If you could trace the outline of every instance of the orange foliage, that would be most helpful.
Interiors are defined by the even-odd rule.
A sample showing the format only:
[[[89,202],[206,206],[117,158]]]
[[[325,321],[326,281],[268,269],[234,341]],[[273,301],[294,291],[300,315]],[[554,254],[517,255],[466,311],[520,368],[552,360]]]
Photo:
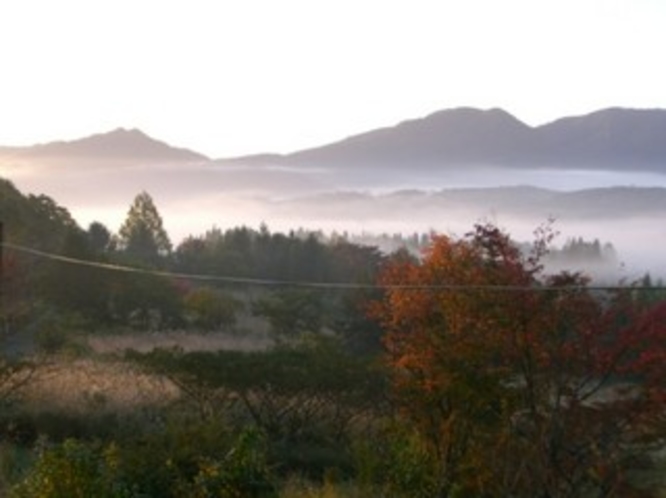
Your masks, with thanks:
[[[385,329],[386,358],[393,378],[394,398],[406,420],[415,423],[440,463],[441,496],[456,487],[491,496],[556,496],[594,491],[611,497],[622,481],[628,446],[648,435],[654,439],[666,397],[663,381],[666,371],[666,303],[644,310],[628,292],[601,295],[588,289],[586,279],[579,274],[544,275],[539,262],[551,238],[548,230],[540,231],[531,254],[525,257],[504,232],[490,225],[480,225],[464,239],[436,236],[421,261],[397,260],[388,263],[379,280],[386,290],[383,299],[372,304],[371,314]]]

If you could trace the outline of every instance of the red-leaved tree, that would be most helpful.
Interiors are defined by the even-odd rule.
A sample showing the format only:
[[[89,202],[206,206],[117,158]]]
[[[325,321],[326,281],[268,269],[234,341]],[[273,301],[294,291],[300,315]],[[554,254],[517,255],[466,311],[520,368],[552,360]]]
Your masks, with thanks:
[[[653,445],[659,443],[666,392],[663,381],[666,368],[666,302],[646,307],[629,291],[602,292],[589,289],[587,280],[578,274],[545,275],[540,262],[552,237],[547,229],[539,231],[531,253],[525,256],[504,232],[491,225],[479,225],[463,240],[437,235],[421,260],[396,259],[388,263],[379,280],[385,288],[384,297],[373,304],[371,313],[384,327],[387,364],[392,375],[394,399],[404,420],[414,424],[437,463],[437,496],[447,497],[463,491],[473,496],[557,497],[566,496],[627,496],[629,487],[626,470],[646,460]]]

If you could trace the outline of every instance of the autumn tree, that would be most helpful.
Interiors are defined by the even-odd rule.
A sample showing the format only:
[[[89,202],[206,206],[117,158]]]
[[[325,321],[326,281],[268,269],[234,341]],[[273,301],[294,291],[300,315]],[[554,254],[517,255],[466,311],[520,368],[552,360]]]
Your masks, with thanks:
[[[628,293],[597,295],[587,288],[586,278],[576,274],[544,275],[540,262],[550,240],[549,231],[541,231],[531,253],[525,256],[502,230],[484,224],[462,239],[436,236],[420,261],[397,258],[387,265],[379,281],[386,289],[384,298],[375,303],[372,313],[383,326],[387,361],[392,373],[395,400],[404,418],[414,423],[437,462],[437,496],[446,497],[462,492],[475,496],[557,497],[564,496],[618,496],[634,449],[644,455],[647,441],[656,442],[666,393],[661,383],[666,357],[666,306],[641,309]]]
[[[155,265],[162,256],[169,254],[172,247],[168,235],[163,226],[162,219],[150,195],[144,191],[136,196],[130,208],[125,221],[119,231],[119,240],[120,246],[128,256],[141,262]]]

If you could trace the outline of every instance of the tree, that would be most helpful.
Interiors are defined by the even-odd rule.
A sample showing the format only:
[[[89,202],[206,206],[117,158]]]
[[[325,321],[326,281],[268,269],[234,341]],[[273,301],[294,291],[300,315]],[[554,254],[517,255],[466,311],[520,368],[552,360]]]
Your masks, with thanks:
[[[111,233],[104,224],[94,221],[89,226],[86,234],[90,248],[97,254],[102,254],[108,251],[112,245],[112,240]]]
[[[297,469],[321,476],[326,468],[340,465],[341,461],[335,454],[343,449],[356,431],[363,432],[369,423],[384,406],[384,377],[364,359],[347,355],[337,342],[330,337],[312,336],[298,344],[259,351],[235,351],[229,350],[184,352],[176,349],[163,350],[157,349],[147,353],[127,351],[126,358],[157,374],[164,375],[177,385],[188,400],[188,406],[196,406],[203,420],[215,420],[226,416],[233,428],[250,423],[268,436],[272,454],[284,471]]]
[[[58,310],[73,312],[90,319],[103,320],[107,319],[109,293],[108,274],[90,266],[70,264],[59,261],[50,261],[45,264],[44,272],[39,282],[41,293],[47,302],[56,306]],[[87,233],[77,228],[71,228],[65,236],[62,245],[61,253],[65,256],[79,260],[93,261],[96,255],[90,245]]]
[[[544,275],[541,262],[551,238],[547,230],[540,233],[530,254],[525,257],[507,235],[491,225],[481,225],[462,240],[436,236],[421,261],[394,260],[387,265],[379,281],[386,287],[385,297],[374,304],[372,314],[383,325],[387,362],[392,374],[394,398],[403,416],[414,423],[437,462],[437,496],[447,497],[461,491],[476,496],[617,496],[634,451],[645,454],[646,442],[657,442],[666,394],[662,381],[666,362],[666,304],[644,309],[626,292],[600,296],[587,289],[585,277],[577,274]]]
[[[134,329],[155,331],[171,329],[183,325],[182,314],[183,309],[182,290],[177,281],[160,276],[148,274],[124,273],[115,273],[110,283],[111,288],[109,299],[110,312],[112,319],[118,323],[129,325]]]
[[[230,294],[221,292],[210,287],[199,287],[188,292],[184,298],[184,306],[190,323],[196,327],[206,331],[232,330],[237,321],[237,314],[243,307],[243,303]]]
[[[324,324],[324,303],[321,293],[303,289],[285,289],[260,298],[253,303],[252,310],[254,315],[266,319],[270,325],[270,329],[274,339],[279,342],[297,339],[303,334],[320,332]]]
[[[163,226],[162,219],[150,195],[144,191],[137,195],[119,232],[120,245],[127,255],[143,263],[156,264],[160,258],[170,253],[172,248],[168,235]]]

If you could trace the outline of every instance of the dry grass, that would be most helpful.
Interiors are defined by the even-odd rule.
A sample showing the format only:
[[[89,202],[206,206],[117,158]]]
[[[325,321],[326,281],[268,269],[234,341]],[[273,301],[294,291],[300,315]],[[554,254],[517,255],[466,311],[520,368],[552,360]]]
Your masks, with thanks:
[[[113,355],[120,355],[130,349],[146,353],[156,348],[180,347],[185,351],[205,351],[228,350],[253,351],[267,349],[273,342],[264,336],[257,334],[243,336],[219,333],[206,334],[176,331],[175,332],[145,333],[92,336],[81,339],[91,353],[90,357],[49,357],[35,361],[37,366],[29,382],[22,386],[18,395],[23,406],[30,411],[64,412],[84,415],[92,410],[120,412],[164,406],[180,398],[180,390],[165,377],[144,372],[137,366]]]
[[[38,367],[36,377],[21,391],[21,398],[27,409],[38,411],[43,410],[85,414],[92,409],[100,409],[116,411],[132,410],[146,406],[160,406],[171,402],[179,397],[179,389],[166,379],[141,372],[132,365],[119,361],[92,359],[78,359],[74,360],[56,359]]]
[[[169,348],[178,347],[187,352],[194,351],[208,351],[227,350],[250,351],[264,350],[273,344],[272,340],[263,336],[245,336],[217,333],[204,334],[180,331],[171,332],[141,333],[122,335],[91,336],[86,339],[86,344],[97,354],[121,353],[129,349],[141,352],[149,352],[156,348]]]
[[[364,498],[371,496],[379,498],[385,496],[377,490],[364,489],[351,483],[330,483],[326,482],[322,484],[309,482],[309,481],[295,477],[290,477],[283,486],[279,494],[279,498]]]

